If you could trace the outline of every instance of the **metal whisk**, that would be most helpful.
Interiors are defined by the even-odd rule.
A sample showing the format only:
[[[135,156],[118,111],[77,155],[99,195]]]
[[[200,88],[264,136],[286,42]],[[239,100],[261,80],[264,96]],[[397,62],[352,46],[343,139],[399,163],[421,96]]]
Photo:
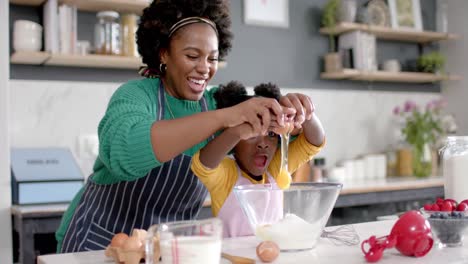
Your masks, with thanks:
[[[327,238],[334,244],[338,246],[344,245],[349,246],[351,246],[356,245],[360,243],[360,238],[359,236],[352,225],[345,225],[337,228],[333,230],[328,231],[324,229],[321,235],[322,238]]]

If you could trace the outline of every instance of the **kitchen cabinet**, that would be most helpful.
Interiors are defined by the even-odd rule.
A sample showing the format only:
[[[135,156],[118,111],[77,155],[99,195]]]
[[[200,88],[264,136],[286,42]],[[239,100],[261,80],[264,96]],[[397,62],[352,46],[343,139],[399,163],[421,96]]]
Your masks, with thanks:
[[[419,209],[426,203],[432,202],[438,197],[444,197],[444,181],[442,177],[419,178],[411,177],[388,177],[381,179],[371,179],[359,181],[343,182],[343,189],[340,194],[336,203],[328,224],[331,225],[337,225],[373,221],[382,216],[397,214],[409,210]]]

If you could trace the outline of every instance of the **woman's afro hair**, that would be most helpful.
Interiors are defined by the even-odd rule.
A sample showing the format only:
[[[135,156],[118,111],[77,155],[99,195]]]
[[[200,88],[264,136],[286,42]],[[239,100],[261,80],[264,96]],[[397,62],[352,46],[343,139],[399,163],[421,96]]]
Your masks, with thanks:
[[[217,91],[213,95],[216,101],[218,110],[219,109],[230,107],[236,105],[245,101],[251,98],[260,96],[263,97],[273,98],[279,101],[281,94],[279,87],[277,85],[270,83],[263,83],[254,87],[255,96],[248,95],[245,86],[240,83],[236,81],[232,81],[225,85],[220,85]]]
[[[231,43],[233,35],[230,30],[231,23],[228,0],[154,0],[151,4],[143,10],[143,15],[141,16],[136,35],[137,39],[138,50],[143,59],[143,63],[147,64],[149,68],[155,69],[159,69],[160,59],[159,55],[162,48],[168,48],[169,44],[169,30],[175,23],[184,18],[191,17],[200,17],[207,18],[214,22],[218,31],[219,51],[219,58],[222,60],[230,50],[232,45]]]

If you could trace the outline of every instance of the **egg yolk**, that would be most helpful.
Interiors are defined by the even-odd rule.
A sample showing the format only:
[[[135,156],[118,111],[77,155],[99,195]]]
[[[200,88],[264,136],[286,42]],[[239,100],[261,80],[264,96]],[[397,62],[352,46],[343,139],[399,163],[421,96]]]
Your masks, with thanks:
[[[283,169],[282,168],[276,180],[277,182],[278,187],[279,187],[282,189],[287,189],[289,188],[292,181],[291,175],[290,174],[287,170]]]

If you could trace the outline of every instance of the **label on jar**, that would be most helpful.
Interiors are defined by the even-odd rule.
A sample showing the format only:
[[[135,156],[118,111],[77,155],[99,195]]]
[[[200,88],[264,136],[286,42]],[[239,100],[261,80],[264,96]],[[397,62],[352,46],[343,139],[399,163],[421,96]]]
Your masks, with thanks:
[[[113,23],[111,27],[111,49],[110,53],[116,55],[120,55],[120,45],[121,41],[120,36],[120,25],[117,23]]]

